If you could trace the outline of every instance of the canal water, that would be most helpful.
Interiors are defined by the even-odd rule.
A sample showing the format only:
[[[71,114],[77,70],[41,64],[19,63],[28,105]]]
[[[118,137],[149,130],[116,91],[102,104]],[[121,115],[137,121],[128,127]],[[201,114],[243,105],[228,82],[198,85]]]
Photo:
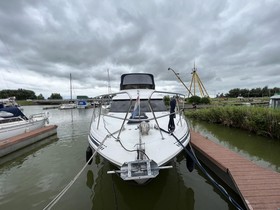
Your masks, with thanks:
[[[161,171],[159,176],[146,185],[140,186],[125,182],[115,175],[108,175],[107,171],[115,168],[99,156],[95,157],[93,163],[85,168],[81,175],[73,185],[52,209],[81,209],[108,210],[112,209],[125,210],[151,209],[155,210],[172,209],[235,209],[231,203],[224,198],[197,168],[191,173],[187,170],[184,156],[181,154],[172,161],[173,169]],[[79,110],[81,109],[65,110],[49,109],[50,123],[58,125],[57,136],[48,139],[42,143],[31,146],[22,153],[9,156],[11,160],[0,165],[0,209],[42,209],[72,180],[85,164],[85,152],[88,145],[87,140],[93,109]],[[193,128],[217,142],[243,155],[257,163],[277,171],[280,169],[280,160],[278,155],[280,147],[279,143],[236,130],[207,124],[192,122]],[[22,107],[27,115],[44,111],[41,106]]]
[[[255,135],[247,131],[234,128],[225,127],[220,125],[205,123],[207,122],[198,122],[192,121],[192,128],[196,131],[207,137],[213,141],[223,146],[228,148],[233,151],[261,166],[275,171],[280,172],[280,158],[279,154],[280,150],[280,141],[278,140],[264,137]]]

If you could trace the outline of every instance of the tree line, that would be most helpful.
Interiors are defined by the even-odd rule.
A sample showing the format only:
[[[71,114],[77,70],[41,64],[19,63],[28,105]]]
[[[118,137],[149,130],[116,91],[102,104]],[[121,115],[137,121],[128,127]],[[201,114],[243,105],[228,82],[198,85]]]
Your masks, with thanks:
[[[34,100],[43,100],[45,99],[43,95],[41,93],[37,96],[34,91],[30,90],[21,89],[13,90],[7,89],[5,90],[1,90],[0,93],[0,98],[4,99],[5,98],[12,97],[16,97],[17,100],[25,100],[29,99]],[[52,93],[48,99],[63,99],[63,97],[58,93]]]
[[[228,93],[224,94],[222,93],[217,95],[217,97],[227,97],[231,98],[236,97],[269,97],[274,95],[275,94],[280,93],[280,88],[276,87],[272,88],[269,88],[266,86],[262,88],[255,88],[248,90],[250,89],[243,89],[237,88],[231,89]]]
[[[226,94],[222,93],[215,96],[218,97],[227,97],[231,98],[238,97],[269,97],[274,95],[275,94],[280,93],[280,88],[276,87],[272,88],[269,88],[266,86],[262,88],[244,89],[236,88],[232,89],[227,93]],[[5,90],[1,90],[0,93],[0,98],[6,98],[15,96],[17,100],[25,100],[29,99],[34,100],[43,100],[45,99],[43,95],[42,94],[36,95],[34,91],[30,90],[20,89],[15,90],[7,89]],[[63,97],[58,93],[53,93],[47,98],[50,99],[63,99]]]

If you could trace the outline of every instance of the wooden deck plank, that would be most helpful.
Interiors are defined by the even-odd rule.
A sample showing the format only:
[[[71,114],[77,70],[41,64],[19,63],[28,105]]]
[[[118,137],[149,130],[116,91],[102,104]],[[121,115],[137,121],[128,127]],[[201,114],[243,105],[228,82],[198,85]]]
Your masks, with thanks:
[[[257,185],[253,184],[247,184],[249,185],[243,184],[242,183],[239,187],[239,189],[245,192],[246,191],[259,190],[257,191],[264,190],[271,190],[276,189],[276,190],[280,188],[280,184],[279,183],[277,184],[272,185],[274,186],[264,184],[264,186]]]
[[[207,158],[217,166],[224,171],[228,171],[228,175],[231,177],[234,184],[240,193],[245,205],[249,209],[272,209],[276,210],[280,209],[280,174],[274,171],[259,166],[236,153],[231,151],[230,150],[219,145],[195,132],[191,131],[191,143],[193,147]]]

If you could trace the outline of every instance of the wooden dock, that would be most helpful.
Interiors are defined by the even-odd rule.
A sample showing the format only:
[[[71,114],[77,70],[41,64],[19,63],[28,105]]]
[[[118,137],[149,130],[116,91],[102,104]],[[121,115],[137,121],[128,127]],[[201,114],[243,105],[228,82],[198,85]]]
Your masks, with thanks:
[[[203,162],[232,189],[239,194],[243,202],[247,209],[267,209],[280,210],[280,173],[261,167],[232,151],[219,145],[197,133],[192,131],[191,136],[191,144],[199,159]]]
[[[55,125],[51,125],[41,128],[28,132],[22,134],[6,139],[0,141],[0,157],[6,156],[7,155],[18,150],[42,140],[57,133],[57,126]]]

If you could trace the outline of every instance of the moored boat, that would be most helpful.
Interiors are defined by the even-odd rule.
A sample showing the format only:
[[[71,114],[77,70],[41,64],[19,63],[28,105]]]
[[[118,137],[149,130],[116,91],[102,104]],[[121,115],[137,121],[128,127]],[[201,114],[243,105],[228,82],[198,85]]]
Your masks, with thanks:
[[[70,99],[69,103],[66,103],[62,104],[58,107],[60,110],[69,109],[73,109],[77,108],[77,104],[72,100],[72,77],[70,73]]]
[[[7,107],[17,107],[22,111],[23,111],[23,107],[22,109],[16,101],[16,97],[7,97],[9,98],[0,99],[0,108]]]
[[[73,109],[77,108],[77,105],[74,103],[69,103],[67,104],[62,104],[58,107],[60,110],[69,109]]]
[[[44,127],[48,122],[48,117],[46,113],[44,113],[34,114],[29,117],[26,117],[18,107],[3,107],[5,108],[0,108],[0,141],[8,138],[12,137],[40,128]]]
[[[80,109],[85,109],[89,107],[89,105],[87,101],[85,100],[80,99],[80,100],[77,101],[77,108]]]
[[[99,112],[95,116],[91,124],[90,133],[88,137],[89,146],[87,150],[87,158],[88,160],[93,150],[98,152],[104,158],[117,167],[117,170],[107,172],[119,174],[122,179],[127,181],[132,180],[140,184],[146,183],[149,180],[156,177],[161,169],[173,168],[167,164],[185,148],[188,144],[190,140],[190,132],[189,127],[184,117],[183,111],[184,103],[184,96],[178,93],[164,92],[155,90],[154,78],[152,74],[138,73],[126,74],[121,76],[120,92],[112,94],[110,94],[111,102],[111,106],[109,110],[105,111],[100,107]],[[103,95],[99,97],[108,99],[108,95]],[[165,104],[169,99],[168,109]]]

